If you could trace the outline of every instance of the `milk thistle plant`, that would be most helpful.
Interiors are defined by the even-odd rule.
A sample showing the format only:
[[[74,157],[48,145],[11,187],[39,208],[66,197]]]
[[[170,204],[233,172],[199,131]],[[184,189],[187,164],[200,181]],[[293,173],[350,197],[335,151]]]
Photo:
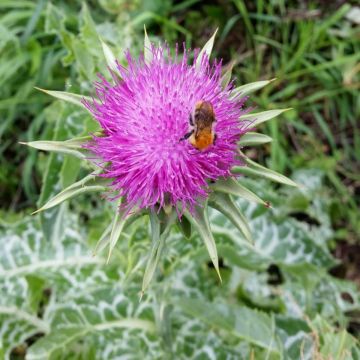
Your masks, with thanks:
[[[275,117],[286,110],[271,110],[253,114],[243,106],[249,94],[269,84],[271,80],[252,83],[236,87],[231,78],[231,70],[222,73],[221,62],[210,59],[216,31],[201,51],[181,50],[177,46],[173,57],[168,46],[151,44],[145,30],[144,53],[138,58],[127,52],[127,68],[119,63],[108,46],[101,41],[104,54],[111,75],[108,79],[101,75],[94,85],[94,98],[64,92],[43,90],[50,95],[86,108],[101,126],[99,132],[62,142],[56,141],[34,141],[26,144],[39,149],[76,155],[93,164],[97,170],[65,189],[40,208],[37,212],[46,210],[80,193],[88,191],[104,191],[111,200],[120,202],[109,230],[97,243],[96,253],[108,247],[109,259],[124,227],[140,216],[148,214],[150,218],[152,241],[142,287],[144,292],[155,273],[169,230],[176,222],[186,237],[196,230],[203,240],[215,268],[220,278],[217,250],[208,217],[208,206],[212,207],[223,213],[240,231],[249,242],[253,241],[247,221],[232,199],[233,196],[239,196],[267,207],[271,206],[238,181],[238,175],[245,174],[256,175],[296,187],[293,181],[250,160],[241,150],[243,146],[257,145],[272,141],[269,137],[253,131],[258,125]]]

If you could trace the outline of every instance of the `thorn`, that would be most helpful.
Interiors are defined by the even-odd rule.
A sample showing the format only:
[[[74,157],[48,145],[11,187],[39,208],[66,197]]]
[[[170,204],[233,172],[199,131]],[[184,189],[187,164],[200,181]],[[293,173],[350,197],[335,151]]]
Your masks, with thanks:
[[[144,294],[144,290],[143,289],[140,293],[139,302],[139,304],[142,300]]]
[[[222,284],[222,278],[220,272],[221,271],[217,268],[216,270],[221,284]]]
[[[35,211],[30,214],[33,215],[34,215],[42,211],[44,209],[41,208],[39,209],[38,209]]]
[[[47,93],[47,90],[34,86],[34,89],[41,91],[45,93]]]
[[[297,188],[301,190],[307,190],[307,187],[302,184],[301,184],[294,182],[295,183]]]
[[[146,26],[144,23],[144,33],[145,37],[148,37],[147,30],[146,31]]]
[[[109,253],[106,261],[106,265],[108,265],[111,255],[111,252],[113,251],[109,250]]]
[[[219,268],[218,259],[214,258],[212,258],[212,261],[218,276],[220,281],[221,284],[222,282],[222,280]]]
[[[268,201],[265,202],[265,207],[268,208],[272,208],[271,203]]]
[[[28,145],[28,142],[18,142],[18,144],[24,145]]]

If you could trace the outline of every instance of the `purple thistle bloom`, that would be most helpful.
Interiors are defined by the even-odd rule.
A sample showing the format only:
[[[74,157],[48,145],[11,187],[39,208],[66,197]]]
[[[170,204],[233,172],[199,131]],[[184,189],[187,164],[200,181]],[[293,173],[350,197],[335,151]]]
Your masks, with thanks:
[[[84,102],[103,129],[104,137],[95,137],[87,147],[106,164],[102,176],[113,179],[112,188],[117,193],[116,197],[124,197],[123,203],[129,211],[134,208],[153,208],[157,205],[161,206],[174,205],[180,214],[184,208],[191,210],[209,195],[208,181],[231,176],[231,168],[240,163],[238,156],[237,143],[241,135],[248,131],[248,122],[238,120],[246,111],[242,109],[245,99],[237,98],[230,98],[231,85],[223,89],[221,85],[221,63],[210,64],[207,56],[203,57],[200,66],[189,65],[187,51],[179,60],[177,55],[172,59],[167,48],[152,47],[153,60],[147,64],[142,56],[138,61],[127,54],[128,68],[117,65],[121,80],[114,75],[114,83],[109,82],[100,75],[101,81],[96,84],[96,93],[99,100],[92,103]],[[189,118],[197,101],[207,101],[212,104],[216,119],[214,130],[217,136],[216,143],[202,151],[197,149],[187,140],[179,141],[190,129]]]

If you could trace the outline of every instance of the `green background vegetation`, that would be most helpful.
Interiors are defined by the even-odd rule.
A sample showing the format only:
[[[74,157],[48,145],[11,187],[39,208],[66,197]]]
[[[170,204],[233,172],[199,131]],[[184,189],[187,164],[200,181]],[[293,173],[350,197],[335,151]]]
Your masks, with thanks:
[[[0,0],[0,300],[0,357],[16,359],[111,359],[124,354],[130,359],[360,359],[360,352],[356,340],[359,334],[360,316],[359,276],[360,118],[360,39],[359,16],[354,15],[356,1],[196,1],[122,1],[118,0],[80,1],[14,1]],[[241,180],[272,203],[274,209],[268,210],[237,200],[250,222],[256,245],[253,249],[219,213],[211,212],[212,227],[222,261],[223,285],[219,284],[202,243],[195,233],[188,240],[175,228],[171,231],[156,280],[139,304],[139,295],[149,244],[149,221],[145,217],[125,228],[108,265],[105,253],[92,258],[91,253],[115,212],[115,207],[96,194],[85,194],[43,214],[31,217],[30,213],[60,190],[91,171],[79,159],[40,152],[17,143],[43,139],[63,140],[86,134],[97,129],[89,114],[76,107],[54,100],[34,87],[92,95],[96,73],[107,71],[98,35],[110,46],[121,62],[126,48],[139,55],[143,47],[143,23],[153,41],[183,42],[192,47],[201,47],[218,27],[213,57],[222,58],[226,68],[232,66],[236,85],[272,78],[276,80],[250,98],[247,103],[260,111],[288,107],[294,109],[259,129],[274,138],[273,142],[260,147],[245,147],[247,155],[303,184],[299,191],[265,181]]]

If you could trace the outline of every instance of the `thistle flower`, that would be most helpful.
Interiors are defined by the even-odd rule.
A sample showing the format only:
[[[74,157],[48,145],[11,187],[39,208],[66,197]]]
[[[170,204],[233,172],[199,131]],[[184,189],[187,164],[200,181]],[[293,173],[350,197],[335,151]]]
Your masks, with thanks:
[[[109,247],[108,260],[120,236],[123,228],[138,216],[148,213],[150,218],[152,243],[143,281],[143,292],[149,284],[155,271],[170,228],[176,221],[186,237],[190,236],[193,228],[198,232],[205,244],[215,268],[220,277],[216,245],[211,230],[207,213],[208,205],[223,213],[238,229],[248,241],[252,242],[252,236],[246,220],[233,201],[231,196],[238,196],[268,207],[268,204],[238,181],[233,175],[238,173],[264,177],[277,182],[297,187],[293,181],[252,161],[240,151],[243,146],[263,144],[272,141],[269,136],[247,131],[279,115],[286,110],[270,110],[250,115],[243,107],[246,96],[270,83],[272,81],[259,81],[235,88],[230,81],[231,69],[221,75],[221,62],[211,62],[210,57],[216,32],[200,52],[194,54],[195,61],[189,62],[191,53],[185,50],[181,56],[177,49],[173,58],[168,47],[151,45],[145,31],[144,56],[136,59],[127,53],[127,69],[118,63],[110,48],[102,42],[103,51],[112,75],[112,82],[100,75],[100,80],[95,85],[97,100],[66,92],[42,90],[50,95],[88,109],[100,125],[101,134],[72,139],[65,141],[35,141],[26,144],[38,149],[74,155],[95,163],[100,169],[73,184],[48,201],[37,212],[51,208],[78,194],[93,191],[109,191],[109,182],[114,195],[121,198],[122,206],[116,210],[113,222],[99,239],[97,251]],[[200,101],[211,108],[212,120],[206,124],[207,140],[206,146],[197,146],[194,135],[187,139],[191,128],[202,131],[200,125],[194,122],[194,111]]]
[[[188,54],[186,50],[180,59],[170,57],[168,48],[151,46],[149,50],[152,59],[147,64],[143,56],[137,60],[127,54],[128,69],[117,63],[117,69],[121,79],[114,77],[115,83],[110,83],[103,77],[96,84],[97,101],[85,103],[103,129],[104,136],[95,136],[88,148],[107,165],[102,176],[112,179],[112,186],[124,200],[123,203],[129,210],[133,208],[162,208],[167,205],[177,208],[178,212],[189,209],[193,212],[195,205],[204,201],[209,193],[208,182],[231,176],[231,168],[240,163],[237,143],[242,135],[249,129],[248,122],[238,120],[245,113],[242,109],[245,98],[231,97],[231,86],[221,87],[221,62],[211,65],[206,54],[198,54],[193,63],[189,64]],[[216,142],[202,150],[197,149],[188,141],[181,140],[191,127],[189,120],[198,101],[206,101],[212,105],[216,121],[214,129],[216,136]]]

